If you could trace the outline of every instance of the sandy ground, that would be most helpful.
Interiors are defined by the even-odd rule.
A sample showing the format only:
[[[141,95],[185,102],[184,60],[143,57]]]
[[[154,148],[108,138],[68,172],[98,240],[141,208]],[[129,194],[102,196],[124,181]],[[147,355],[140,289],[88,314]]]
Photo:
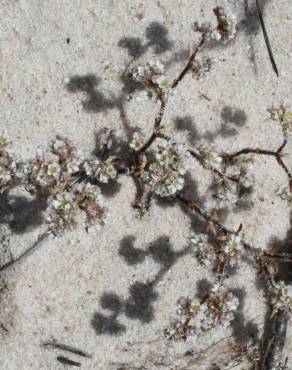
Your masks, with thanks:
[[[220,46],[204,52],[217,60],[206,79],[197,81],[188,76],[179,87],[166,112],[164,122],[172,126],[177,139],[191,146],[203,139],[218,149],[234,150],[247,146],[276,149],[283,139],[280,127],[268,117],[267,108],[284,102],[291,103],[292,22],[291,17],[292,4],[289,0],[265,1],[265,18],[280,72],[278,80],[271,67],[264,42],[254,11],[254,1],[168,0],[153,1],[111,0],[56,1],[30,0],[0,0],[0,112],[1,124],[13,139],[12,150],[24,159],[32,157],[38,148],[43,149],[57,135],[68,136],[86,155],[94,149],[95,135],[101,127],[114,128],[119,136],[128,138],[135,127],[140,127],[145,134],[150,133],[157,108],[154,103],[138,101],[139,92],[132,91],[122,77],[126,66],[135,59],[146,61],[157,57],[166,64],[168,77],[174,78],[184,65],[188,51],[194,40],[191,24],[197,20],[211,20],[214,5],[228,4],[239,19],[237,38],[226,47]],[[93,359],[81,359],[73,355],[69,357],[82,363],[81,369],[186,369],[189,359],[184,354],[187,349],[201,350],[222,338],[232,335],[241,343],[246,343],[252,335],[261,334],[265,312],[265,301],[253,269],[245,263],[226,281],[241,299],[240,312],[234,325],[224,333],[215,330],[194,343],[166,343],[161,334],[175,312],[177,299],[182,295],[194,295],[206,278],[211,283],[215,278],[206,268],[199,266],[194,256],[188,252],[180,254],[188,245],[190,235],[200,227],[200,220],[188,215],[177,205],[154,201],[148,214],[140,221],[131,207],[135,189],[131,179],[121,175],[117,184],[104,192],[109,211],[107,223],[97,235],[87,234],[81,226],[58,239],[46,241],[41,248],[21,265],[1,275],[0,320],[0,368],[4,370],[49,369],[64,369],[55,357],[64,352],[42,348],[41,343],[52,338],[81,348],[93,354]],[[255,162],[256,183],[253,195],[245,205],[229,208],[222,213],[225,224],[235,228],[242,222],[247,241],[262,249],[285,241],[291,236],[290,207],[275,194],[278,187],[286,183],[286,178],[273,159],[267,157]],[[0,226],[3,260],[17,254],[33,243],[45,229],[41,213],[35,201],[21,189],[15,189],[9,195],[9,207],[2,204]],[[199,202],[207,207],[212,205],[209,174],[194,164],[191,170],[193,185],[189,192]],[[221,342],[189,368],[194,369],[210,369],[212,363],[217,362],[224,370],[228,357]],[[123,246],[139,248],[136,264],[126,259],[121,252]],[[292,359],[291,329],[289,329],[285,351]],[[291,154],[285,161],[292,170]],[[291,153],[292,145],[291,139],[285,150]]]

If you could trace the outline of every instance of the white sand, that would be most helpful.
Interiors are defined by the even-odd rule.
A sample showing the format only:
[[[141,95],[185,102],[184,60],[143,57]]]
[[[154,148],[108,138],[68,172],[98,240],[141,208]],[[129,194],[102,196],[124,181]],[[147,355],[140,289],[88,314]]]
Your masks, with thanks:
[[[154,103],[136,101],[137,93],[129,94],[133,99],[126,101],[120,77],[131,58],[126,49],[117,45],[125,36],[141,39],[145,53],[139,58],[142,62],[157,57],[166,63],[172,60],[166,73],[173,79],[185,64],[185,59],[173,60],[176,52],[189,49],[195,37],[190,27],[195,20],[212,19],[212,8],[218,4],[229,4],[240,20],[236,40],[225,47],[218,47],[204,53],[218,60],[206,79],[198,82],[188,75],[165,111],[164,123],[172,124],[176,118],[190,116],[199,136],[210,139],[215,148],[232,151],[247,146],[276,149],[283,141],[280,127],[268,118],[267,108],[285,101],[291,105],[292,22],[291,17],[292,4],[288,1],[267,2],[265,17],[280,74],[278,80],[271,67],[261,31],[244,20],[244,1],[178,0],[143,1],[92,0],[70,1],[2,0],[0,4],[0,106],[1,124],[14,139],[12,149],[24,159],[32,157],[38,148],[43,149],[57,134],[70,137],[86,155],[94,149],[94,134],[102,127],[115,128],[120,136],[125,135],[125,120],[133,127],[139,126],[146,135],[150,134],[157,107]],[[81,369],[186,369],[190,358],[182,356],[187,349],[199,350],[233,333],[231,329],[224,333],[215,330],[194,343],[176,343],[169,346],[160,334],[175,313],[177,299],[182,295],[195,295],[199,279],[214,281],[215,277],[206,268],[199,266],[194,256],[189,253],[177,259],[154,288],[147,291],[138,306],[131,309],[130,291],[138,293],[159,273],[161,265],[148,256],[139,263],[130,266],[119,254],[120,243],[126,236],[134,236],[133,247],[145,250],[160,238],[167,237],[175,253],[187,246],[192,232],[192,220],[177,206],[161,206],[154,201],[148,214],[140,221],[130,207],[136,190],[130,177],[120,176],[118,181],[121,186],[115,194],[107,198],[109,212],[107,224],[97,235],[87,234],[82,226],[58,239],[48,241],[24,263],[1,277],[7,286],[1,295],[0,321],[9,331],[0,328],[0,368],[4,370],[41,370],[65,368],[55,358],[63,352],[41,348],[41,342],[54,338],[60,342],[79,347],[91,353],[94,359],[84,359],[71,355],[67,357],[82,362]],[[276,189],[287,181],[274,158],[256,158],[255,169],[257,181],[249,209],[230,209],[225,224],[235,228],[242,222],[247,241],[260,248],[270,247],[272,238],[284,241],[290,228],[288,204],[275,195]],[[255,270],[243,263],[234,276],[227,280],[227,286],[246,292],[242,303],[243,325],[253,320],[261,333],[266,308],[263,293],[256,285]],[[91,112],[81,105],[87,98],[85,91],[69,92],[63,82],[75,75],[82,76],[92,74],[98,78],[99,101],[105,102]],[[27,221],[28,227],[16,233],[2,224],[0,230],[8,249],[16,255],[33,243],[45,228],[45,224],[31,225]],[[115,323],[119,334],[96,333],[90,322],[96,312],[109,318],[115,314],[100,304],[104,293],[114,293],[121,300]],[[205,201],[206,206],[211,206],[210,175],[194,163],[191,174],[198,187],[196,197]],[[223,367],[228,355],[221,352],[226,347],[221,343],[208,352],[192,369],[210,369],[211,363],[216,362]],[[148,45],[151,22],[157,22],[168,32],[162,45],[169,50],[155,56],[155,45]],[[239,110],[244,112],[243,125],[225,124],[221,114],[224,107],[229,107],[233,113]],[[175,130],[175,136],[182,142],[190,139],[187,130]],[[119,96],[124,98],[124,120],[117,106],[112,106]],[[290,329],[287,336],[286,351],[291,358],[292,344]],[[24,206],[10,201],[15,214],[23,212]],[[23,189],[17,189],[10,195],[16,197],[24,196]],[[292,170],[291,154],[285,160]],[[190,148],[198,139],[194,137],[189,142]],[[291,153],[291,139],[285,150]],[[204,93],[211,101],[201,98]],[[131,364],[123,367],[119,363]]]

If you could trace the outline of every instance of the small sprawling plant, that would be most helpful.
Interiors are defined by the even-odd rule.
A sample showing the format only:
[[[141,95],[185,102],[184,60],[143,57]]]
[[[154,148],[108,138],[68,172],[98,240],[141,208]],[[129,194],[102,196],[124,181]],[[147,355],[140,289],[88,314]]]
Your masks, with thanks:
[[[99,182],[107,183],[110,179],[114,179],[117,173],[110,159],[103,161],[96,157],[85,160],[80,152],[78,152],[74,144],[67,138],[58,137],[55,141],[51,143],[48,153],[43,153],[39,154],[33,159],[25,163],[18,162],[13,155],[7,151],[8,140],[4,132],[1,135],[1,150],[0,154],[1,166],[1,192],[16,185],[17,181],[23,183],[28,192],[36,197],[41,203],[45,204],[46,211],[46,219],[48,226],[48,231],[51,235],[58,236],[66,230],[72,228],[76,223],[76,218],[79,211],[83,211],[86,216],[85,224],[87,229],[95,225],[103,225],[106,210],[98,183]]]
[[[177,312],[177,316],[171,323],[171,327],[164,331],[165,336],[171,339],[179,339],[188,340],[191,338],[196,341],[199,335],[216,327],[221,327],[225,330],[234,318],[234,314],[239,304],[239,299],[226,289],[226,288],[219,284],[215,284],[212,289],[210,294],[192,299],[184,297],[180,298],[177,303],[178,307]]]
[[[292,305],[292,287],[281,281],[277,282],[268,272],[265,252],[245,242],[241,224],[237,230],[231,230],[221,224],[211,211],[206,210],[184,196],[183,190],[187,181],[187,174],[192,160],[214,176],[216,187],[214,197],[218,203],[229,205],[236,202],[253,188],[255,177],[253,164],[257,156],[269,156],[275,159],[288,177],[288,184],[280,187],[278,193],[282,198],[292,202],[292,176],[285,163],[283,152],[287,137],[292,130],[292,114],[284,105],[269,110],[272,119],[279,122],[283,131],[284,143],[275,150],[246,147],[236,152],[228,153],[199,142],[192,148],[183,143],[175,141],[162,123],[166,107],[170,99],[174,99],[178,86],[188,73],[196,79],[203,78],[213,66],[209,56],[197,57],[201,50],[210,44],[230,42],[236,35],[236,19],[230,12],[222,7],[217,7],[213,10],[218,24],[214,26],[209,23],[193,24],[193,30],[201,38],[191,52],[187,63],[179,75],[173,81],[167,76],[164,64],[158,60],[152,60],[144,65],[132,64],[128,67],[126,75],[144,87],[143,96],[147,99],[153,99],[159,106],[159,110],[155,118],[152,132],[148,135],[138,132],[134,132],[126,148],[117,153],[111,151],[109,135],[99,138],[104,149],[86,159],[69,138],[59,137],[51,143],[47,152],[38,154],[35,158],[25,162],[19,160],[9,150],[9,140],[5,131],[0,131],[0,193],[7,192],[14,187],[21,185],[43,205],[46,218],[48,235],[58,236],[75,226],[81,212],[85,215],[85,226],[87,230],[104,224],[107,208],[102,197],[100,185],[115,181],[123,174],[132,177],[137,188],[133,205],[143,213],[148,209],[152,197],[160,197],[179,202],[192,211],[198,214],[206,223],[206,233],[196,233],[190,237],[191,248],[200,263],[213,269],[218,275],[212,289],[201,296],[180,298],[178,302],[177,315],[168,328],[164,330],[164,335],[170,340],[196,340],[206,332],[218,327],[226,329],[234,319],[234,315],[239,305],[239,299],[224,286],[225,271],[237,265],[248,254],[266,274],[269,287],[268,291],[273,317],[280,312],[290,312]],[[254,355],[255,351],[241,349],[241,354]]]

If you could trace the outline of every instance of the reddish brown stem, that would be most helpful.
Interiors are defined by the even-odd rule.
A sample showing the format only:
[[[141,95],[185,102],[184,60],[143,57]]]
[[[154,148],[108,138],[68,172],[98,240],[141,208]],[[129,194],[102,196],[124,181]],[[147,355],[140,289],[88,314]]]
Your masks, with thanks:
[[[215,168],[211,168],[210,170],[215,174],[217,175],[224,180],[225,179],[227,179],[234,182],[238,182],[238,179],[234,176],[228,176],[223,173]],[[187,151],[190,153],[192,157],[193,157],[205,168],[203,164],[202,157],[193,151],[191,150]]]
[[[177,199],[180,201],[188,208],[195,211],[197,213],[207,222],[212,224],[216,229],[217,232],[222,232],[227,235],[233,233],[233,232],[222,225],[214,218],[210,215],[198,205],[194,202],[186,199],[181,194],[177,194]]]
[[[156,138],[160,136],[158,130],[160,126],[163,116],[165,108],[165,102],[161,100],[161,104],[159,112],[155,119],[154,126],[154,128],[152,134],[147,141],[136,153],[138,155],[144,153],[152,144],[155,140]]]
[[[193,50],[186,65],[179,75],[173,82],[171,85],[171,88],[175,88],[182,80],[186,74],[190,69],[194,60],[195,60],[197,54],[203,46],[205,42],[205,38],[203,37],[202,37],[197,47],[194,49]]]
[[[155,119],[153,132],[145,144],[135,153],[138,155],[145,152],[152,144],[159,135],[158,131],[161,124],[165,109],[166,103],[163,97],[157,91],[157,86],[151,82],[151,87],[154,88],[158,95],[158,98],[161,103],[160,109],[158,114]],[[190,69],[194,60],[195,60],[197,54],[203,46],[205,41],[204,37],[203,37],[198,45],[192,52],[186,65],[179,75],[172,83],[170,86],[172,89],[175,88],[179,84]]]
[[[231,159],[233,159],[241,155],[251,154],[266,155],[273,156],[277,158],[282,156],[281,155],[282,151],[286,145],[287,141],[285,139],[283,143],[276,151],[274,151],[261,149],[259,148],[245,148],[239,151],[232,154],[225,154],[225,158],[233,160]]]
[[[228,160],[232,160],[237,157],[241,155],[253,154],[262,155],[272,156],[276,159],[278,163],[283,169],[288,177],[290,181],[289,181],[291,192],[292,190],[292,175],[291,173],[283,161],[282,156],[283,156],[282,152],[287,143],[286,139],[285,139],[281,146],[275,151],[261,149],[259,148],[245,148],[239,151],[232,154],[225,154],[223,157]]]
[[[143,182],[139,176],[135,176],[133,173],[132,177],[136,187],[136,195],[134,201],[132,205],[135,208],[139,208],[142,202],[145,190],[144,182]]]
[[[241,223],[236,231],[227,228],[223,225],[216,219],[209,214],[198,205],[196,203],[185,198],[180,194],[179,193],[176,197],[176,198],[189,209],[194,211],[202,217],[208,224],[212,224],[214,226],[215,230],[215,237],[216,237],[221,233],[228,235],[234,234],[237,235],[241,232],[242,228],[242,224]],[[244,247],[248,252],[252,254],[254,261],[258,263],[261,260],[262,252],[251,246],[251,245],[244,241],[242,241],[242,243]]]

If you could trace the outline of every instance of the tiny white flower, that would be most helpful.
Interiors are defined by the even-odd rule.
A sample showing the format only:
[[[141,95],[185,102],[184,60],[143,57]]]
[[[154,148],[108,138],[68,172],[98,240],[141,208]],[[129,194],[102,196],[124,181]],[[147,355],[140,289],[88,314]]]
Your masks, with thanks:
[[[219,294],[220,293],[222,289],[222,285],[218,284],[220,283],[215,283],[212,288],[212,292],[216,294]]]
[[[287,311],[291,311],[292,307],[292,288],[290,285],[286,285],[284,281],[280,281],[272,284],[270,287],[271,300],[275,308],[281,310]]]
[[[178,168],[178,173],[181,175],[185,175],[187,171],[187,168],[181,164],[180,164]]]
[[[223,160],[221,156],[214,152],[211,152],[207,153],[205,158],[204,159],[205,165],[208,167],[206,168],[211,168],[220,169]]]
[[[87,176],[91,176],[92,174],[92,169],[88,161],[85,161],[83,165],[84,170]]]
[[[53,143],[53,148],[56,150],[58,150],[64,147],[64,141],[59,139],[56,139]]]
[[[143,144],[140,138],[138,133],[136,131],[133,135],[133,138],[130,144],[130,146],[133,150],[137,151],[141,149],[143,145]]]
[[[47,186],[47,178],[44,173],[40,172],[36,177],[36,182],[40,185],[44,187]]]
[[[208,245],[208,236],[204,234],[195,234],[193,238],[192,237],[191,241],[193,245],[193,246],[201,248],[209,246]]]
[[[288,296],[286,297],[292,298],[292,286],[288,286],[290,285],[286,286],[283,288],[282,289],[282,295],[284,296]]]
[[[152,68],[154,68],[156,73],[160,74],[164,73],[165,69],[165,67],[159,60],[153,61],[153,60],[149,62],[151,63],[149,63]]]
[[[67,167],[69,174],[73,174],[78,172],[79,171],[80,161],[78,160],[74,160],[76,161],[72,161],[68,163],[67,162]]]
[[[163,74],[162,76],[158,77],[156,81],[156,82],[161,89],[165,89],[169,87],[169,83],[167,79]]]
[[[239,247],[241,242],[241,241],[240,237],[236,235],[232,235],[229,239],[229,242],[230,246],[234,249]]]
[[[174,178],[168,186],[169,194],[172,195],[176,193],[178,191],[182,190],[184,186],[184,178],[180,177],[176,177],[178,178]]]
[[[57,194],[57,198],[52,201],[53,208],[57,209],[61,209],[68,210],[71,208],[72,208],[73,201],[74,199],[72,194],[71,193],[63,192],[65,193],[61,193]]]
[[[217,30],[215,30],[211,32],[211,39],[214,41],[220,41],[221,39],[221,35],[219,31]]]
[[[190,307],[190,312],[194,314],[198,314],[201,313],[201,306],[199,302],[193,302],[192,300]]]
[[[13,160],[10,164],[10,169],[14,172],[16,170],[17,164],[15,160]]]
[[[231,235],[224,247],[225,248],[223,248],[226,253],[229,253],[238,250],[241,246],[241,240],[238,235],[232,234],[234,235]]]
[[[51,202],[53,208],[55,209],[59,209],[62,203],[58,200],[53,200],[52,203]]]
[[[138,66],[137,69],[138,76],[143,77],[145,76],[146,72],[145,68],[141,66]]]
[[[233,39],[236,33],[236,20],[235,16],[231,13],[229,9],[224,9],[223,7],[219,6],[218,7],[214,9],[214,11],[217,17],[218,25],[217,30],[220,32],[223,42],[226,43],[232,39]]]
[[[166,164],[168,158],[168,154],[167,151],[162,151],[164,152],[158,153],[156,154],[156,158],[160,165],[162,165],[162,166]]]
[[[106,168],[106,172],[109,177],[113,179],[116,178],[117,174],[117,170],[115,169],[113,165],[108,165]]]
[[[239,304],[239,299],[237,297],[233,297],[230,301],[226,301],[226,305],[228,309],[228,310],[233,311],[235,311],[237,308]]]
[[[99,178],[98,178],[100,182],[104,183],[108,183],[109,179],[109,176],[106,174],[101,172],[99,175]]]
[[[55,177],[53,178],[58,178],[61,170],[59,164],[57,163],[50,163],[48,166],[48,175]]]
[[[161,183],[158,183],[158,184],[154,182],[153,185],[155,189],[155,193],[161,196],[162,197],[166,197],[170,195],[165,185]]]
[[[156,62],[156,66],[160,73],[164,73],[165,69],[165,67],[158,59]]]

